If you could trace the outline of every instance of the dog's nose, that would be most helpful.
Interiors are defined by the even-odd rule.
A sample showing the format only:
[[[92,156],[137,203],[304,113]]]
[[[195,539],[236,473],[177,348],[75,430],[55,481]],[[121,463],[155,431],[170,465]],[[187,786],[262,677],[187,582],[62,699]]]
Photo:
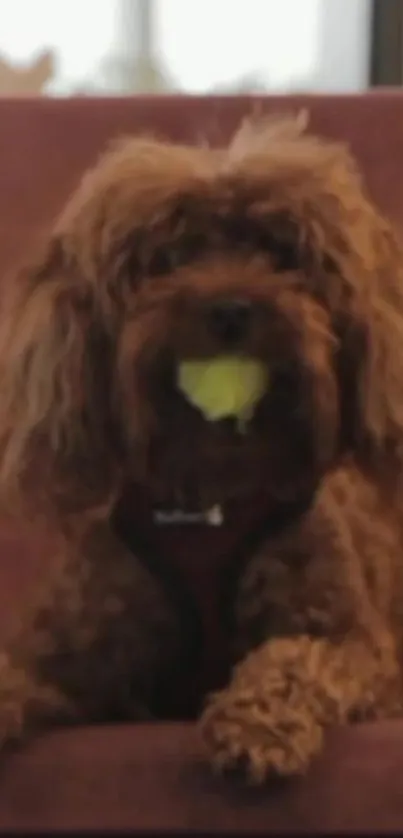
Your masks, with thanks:
[[[209,326],[213,335],[225,344],[236,344],[241,342],[247,335],[250,324],[252,309],[251,303],[243,299],[226,299],[217,301],[210,306],[209,313]]]

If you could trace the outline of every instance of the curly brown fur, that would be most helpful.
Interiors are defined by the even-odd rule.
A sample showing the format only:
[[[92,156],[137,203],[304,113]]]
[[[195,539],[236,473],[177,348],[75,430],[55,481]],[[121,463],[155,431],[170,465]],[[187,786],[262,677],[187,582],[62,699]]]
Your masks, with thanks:
[[[142,717],[152,711],[175,667],[184,661],[183,631],[176,610],[156,576],[118,539],[111,525],[111,515],[130,482],[144,488],[159,502],[189,498],[200,507],[266,494],[267,513],[310,498],[309,509],[253,551],[239,576],[233,602],[233,672],[228,687],[209,698],[200,726],[213,763],[219,767],[244,766],[252,779],[304,771],[321,744],[326,727],[401,712],[403,565],[402,499],[403,415],[403,261],[396,235],[366,195],[353,162],[345,148],[301,133],[297,120],[244,125],[227,148],[188,148],[145,138],[122,141],[86,177],[57,224],[40,263],[17,278],[3,307],[0,335],[0,484],[3,501],[26,516],[45,513],[59,534],[61,547],[54,563],[55,574],[0,661],[0,739],[4,744],[48,723]],[[273,379],[242,441],[225,423],[208,424],[177,390],[174,371],[180,358],[216,356],[228,339],[211,329],[210,313],[216,301],[240,299],[250,305],[250,323],[235,349],[264,360]]]

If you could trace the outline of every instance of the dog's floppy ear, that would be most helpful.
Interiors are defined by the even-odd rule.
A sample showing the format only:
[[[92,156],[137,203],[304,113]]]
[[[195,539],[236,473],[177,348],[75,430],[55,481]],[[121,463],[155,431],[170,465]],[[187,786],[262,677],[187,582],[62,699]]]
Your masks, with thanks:
[[[350,270],[355,270],[356,293],[346,298],[341,314],[340,329],[341,333],[340,356],[341,385],[344,390],[346,431],[351,437],[352,447],[367,460],[393,464],[401,471],[403,464],[403,249],[396,230],[370,205],[363,205],[361,223],[366,230],[366,236],[357,240],[358,254],[361,258],[361,272],[357,270],[359,261],[353,259]],[[360,240],[364,249],[359,253]]]
[[[251,199],[249,212],[262,231],[267,233],[268,247],[283,245],[290,252],[293,269],[301,266],[307,291],[315,296],[327,310],[339,343],[337,357],[342,397],[342,432],[344,445],[369,464],[388,461],[401,472],[403,464],[403,248],[397,229],[382,214],[368,194],[355,160],[346,145],[306,133],[306,116],[273,118],[245,123],[232,142],[228,157],[228,167],[235,170],[256,197]]]
[[[308,278],[315,294],[327,307],[334,330],[339,340],[338,361],[342,402],[342,429],[346,445],[366,467],[389,465],[396,474],[401,474],[403,467],[403,246],[398,230],[375,204],[368,192],[354,158],[346,148],[337,144],[320,142],[316,146],[316,163],[312,154],[312,185],[307,187],[302,218],[298,220],[299,229],[303,231],[302,251],[306,253]]]
[[[108,343],[95,310],[94,291],[88,282],[78,275],[72,259],[66,256],[61,238],[55,237],[46,248],[45,254],[38,265],[14,277],[2,303],[0,324],[0,498],[18,507],[26,503],[74,512],[104,503],[112,487],[115,464],[113,460],[113,441],[110,434],[108,410]],[[73,508],[64,509],[66,504]]]

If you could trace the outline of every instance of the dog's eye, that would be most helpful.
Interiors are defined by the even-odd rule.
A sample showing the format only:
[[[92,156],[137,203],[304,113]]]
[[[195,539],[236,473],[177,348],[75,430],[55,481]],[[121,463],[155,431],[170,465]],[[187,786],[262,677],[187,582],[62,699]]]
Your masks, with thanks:
[[[279,272],[297,271],[301,266],[302,257],[301,248],[301,232],[295,222],[287,216],[281,213],[267,220],[266,225],[266,230],[261,232],[265,238],[266,250],[270,255],[275,269]]]
[[[279,272],[289,272],[298,270],[301,265],[301,257],[295,245],[291,243],[272,240],[269,244],[268,248],[275,270]]]
[[[282,214],[259,218],[244,216],[225,220],[225,234],[239,248],[268,254],[276,271],[280,272],[297,271],[301,266],[302,257],[300,247],[300,233],[297,224]]]
[[[161,276],[165,274],[169,274],[172,270],[174,266],[173,254],[166,248],[160,248],[150,255],[149,260],[145,263],[146,271],[149,276]]]
[[[300,267],[301,259],[297,245],[290,237],[276,235],[276,231],[269,228],[262,228],[256,227],[249,230],[249,234],[239,239],[240,245],[257,252],[268,254],[275,270],[279,272],[295,271]]]
[[[149,277],[159,277],[170,274],[176,269],[194,260],[198,255],[202,253],[206,246],[206,240],[203,233],[194,233],[175,239],[175,237],[168,238],[162,242],[159,246],[152,249],[146,246],[142,243],[138,246],[138,250],[132,258],[132,265],[137,264],[137,269],[141,275],[146,275]]]
[[[136,250],[133,246],[128,262],[128,273],[135,281],[146,275],[150,277],[156,277],[169,274],[175,268],[175,254],[166,247],[161,247],[155,248],[151,253],[144,252],[141,246]]]

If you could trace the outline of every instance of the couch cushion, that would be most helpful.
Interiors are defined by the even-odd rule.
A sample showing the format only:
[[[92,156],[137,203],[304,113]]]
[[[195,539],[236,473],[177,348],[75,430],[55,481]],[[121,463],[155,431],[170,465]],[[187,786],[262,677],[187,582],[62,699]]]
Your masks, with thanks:
[[[329,738],[325,752],[305,778],[277,783],[260,791],[214,777],[204,763],[196,731],[191,725],[151,725],[110,728],[92,728],[54,733],[38,740],[24,751],[9,757],[3,769],[0,786],[0,831],[29,830],[42,834],[56,830],[126,830],[132,833],[175,834],[185,831],[214,834],[275,834],[285,831],[311,834],[348,832],[361,833],[403,832],[403,722],[387,722],[336,731]]]

